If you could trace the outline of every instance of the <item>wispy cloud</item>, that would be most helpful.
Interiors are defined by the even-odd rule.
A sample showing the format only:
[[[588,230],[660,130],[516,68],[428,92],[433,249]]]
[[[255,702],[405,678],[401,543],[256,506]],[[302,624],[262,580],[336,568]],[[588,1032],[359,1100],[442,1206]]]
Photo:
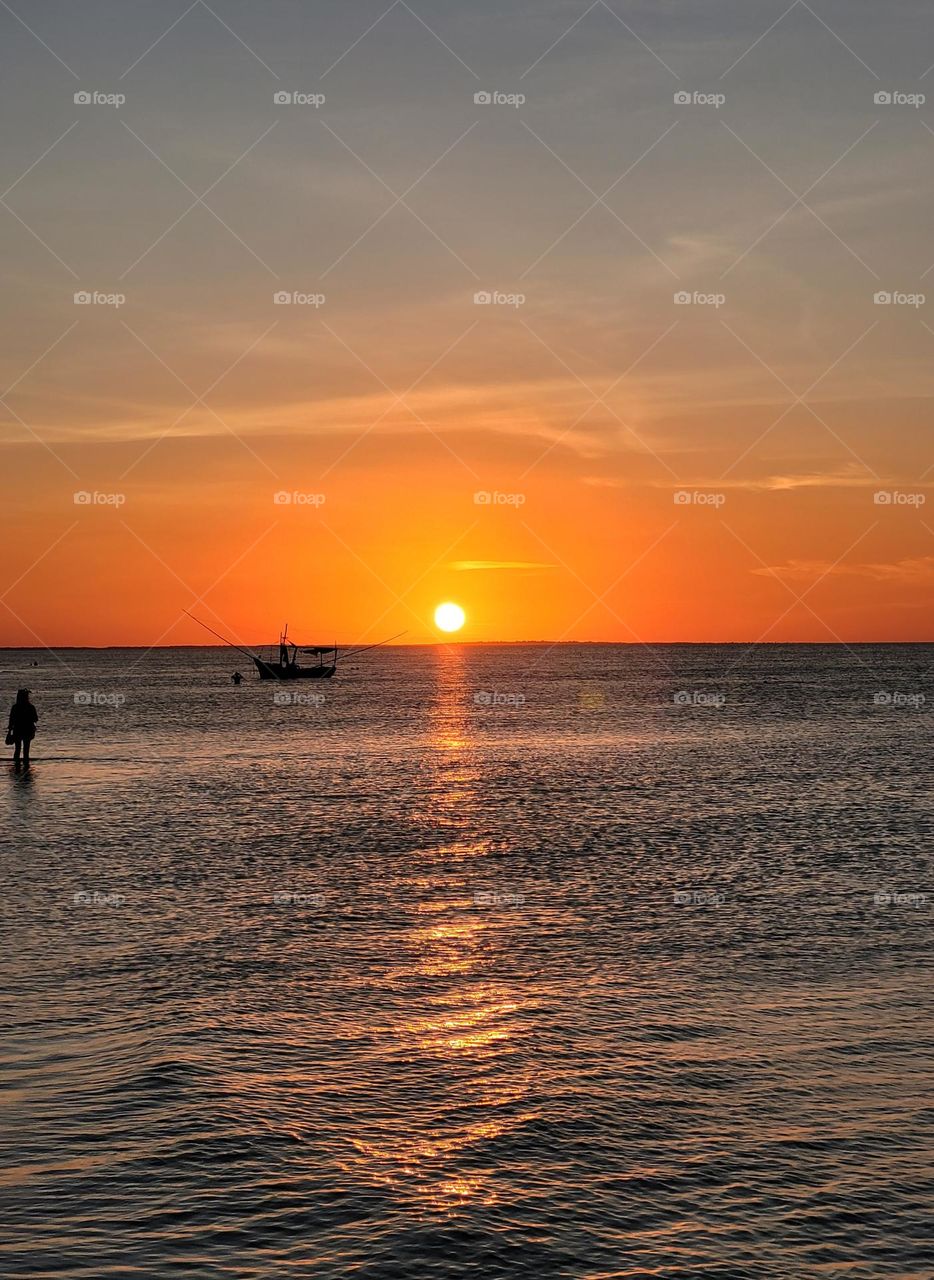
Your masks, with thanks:
[[[807,488],[831,488],[864,487],[868,485],[878,485],[878,479],[868,473],[857,464],[851,464],[845,468],[831,472],[822,472],[771,475],[760,481],[741,482],[738,487],[771,491],[786,491]]]
[[[858,577],[880,582],[889,582],[901,584],[926,584],[934,581],[934,555],[915,558],[908,558],[889,563],[834,564],[823,560],[792,560],[783,565],[756,568],[750,571],[759,576],[773,576],[794,581],[815,581],[824,577]]]
[[[516,561],[468,560],[450,562],[448,567],[456,571],[533,571],[553,569],[555,565],[547,563]]]
[[[784,492],[802,489],[857,488],[879,488],[880,479],[869,472],[859,464],[855,462],[834,470],[769,474],[761,477],[727,478],[710,475],[690,477],[684,481],[700,488],[711,488],[755,492]],[[624,482],[610,477],[588,477],[584,477],[584,483],[597,486],[622,487]],[[653,487],[670,488],[669,484],[663,480],[653,481]]]

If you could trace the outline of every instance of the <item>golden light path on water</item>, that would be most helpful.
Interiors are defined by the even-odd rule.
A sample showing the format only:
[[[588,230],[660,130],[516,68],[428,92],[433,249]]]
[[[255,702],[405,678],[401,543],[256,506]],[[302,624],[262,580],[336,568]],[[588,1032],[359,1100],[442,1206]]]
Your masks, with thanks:
[[[401,960],[388,977],[392,983],[414,984],[426,992],[422,1005],[392,1027],[397,1052],[408,1061],[420,1060],[427,1076],[441,1080],[441,1092],[450,1101],[429,1120],[404,1134],[355,1140],[355,1148],[368,1167],[366,1173],[390,1185],[410,1182],[424,1208],[447,1214],[468,1203],[495,1204],[493,1144],[534,1117],[535,1109],[524,1106],[534,1077],[530,1061],[520,1059],[512,1040],[528,1018],[527,1002],[515,985],[491,972],[516,931],[524,926],[521,911],[492,916],[477,908],[471,892],[447,893],[445,881],[453,870],[457,883],[464,880],[465,863],[481,867],[489,852],[489,843],[470,839],[470,812],[482,799],[482,776],[467,714],[468,694],[463,651],[449,646],[438,650],[436,693],[430,713],[426,763],[434,775],[427,817],[441,838],[433,853],[435,868],[413,887]],[[456,1113],[469,1109],[469,1120]]]

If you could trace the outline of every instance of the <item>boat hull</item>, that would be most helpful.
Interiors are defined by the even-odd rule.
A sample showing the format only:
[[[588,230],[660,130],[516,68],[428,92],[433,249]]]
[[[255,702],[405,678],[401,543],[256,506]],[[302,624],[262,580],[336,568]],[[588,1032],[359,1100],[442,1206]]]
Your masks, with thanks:
[[[287,681],[309,679],[329,679],[333,677],[336,671],[336,664],[302,667],[295,664],[289,664],[285,665],[273,662],[266,662],[257,658],[253,658],[255,665],[261,680]]]

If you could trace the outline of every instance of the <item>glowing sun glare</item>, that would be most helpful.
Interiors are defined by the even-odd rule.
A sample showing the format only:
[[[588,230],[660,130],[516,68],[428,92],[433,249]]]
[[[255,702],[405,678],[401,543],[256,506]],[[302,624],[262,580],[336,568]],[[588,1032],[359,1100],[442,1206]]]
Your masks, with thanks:
[[[456,603],[446,602],[438,605],[435,611],[434,620],[437,627],[444,632],[454,632],[460,630],[464,625],[466,618],[464,610]]]

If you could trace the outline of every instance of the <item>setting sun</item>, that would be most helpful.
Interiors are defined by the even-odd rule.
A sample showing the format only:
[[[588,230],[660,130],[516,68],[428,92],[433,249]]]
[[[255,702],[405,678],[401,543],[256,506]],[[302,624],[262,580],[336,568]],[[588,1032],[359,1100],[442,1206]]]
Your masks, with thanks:
[[[438,605],[435,611],[434,620],[437,627],[444,632],[455,632],[461,629],[465,623],[466,617],[464,610],[456,603],[446,602]]]

